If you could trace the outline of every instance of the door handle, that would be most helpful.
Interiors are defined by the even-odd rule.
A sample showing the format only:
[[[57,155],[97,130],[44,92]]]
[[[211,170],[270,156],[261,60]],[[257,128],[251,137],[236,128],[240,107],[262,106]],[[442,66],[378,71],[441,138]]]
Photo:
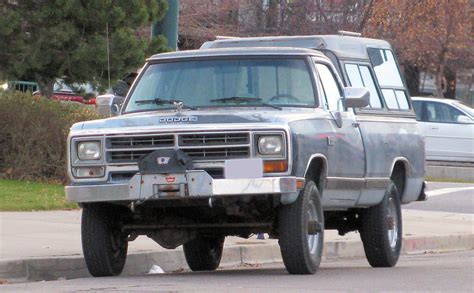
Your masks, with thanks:
[[[432,130],[438,130],[439,128],[440,127],[436,127],[434,126],[429,128]]]

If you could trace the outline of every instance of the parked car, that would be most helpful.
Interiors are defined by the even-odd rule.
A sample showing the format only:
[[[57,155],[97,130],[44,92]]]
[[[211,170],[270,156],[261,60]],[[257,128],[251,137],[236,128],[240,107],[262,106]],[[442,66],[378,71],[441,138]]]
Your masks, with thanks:
[[[474,162],[474,109],[463,103],[456,100],[436,98],[414,97],[412,99],[417,119],[425,136],[426,154],[426,159],[432,161]]]
[[[219,266],[225,237],[232,235],[248,238],[255,233],[267,233],[278,239],[285,267],[291,274],[313,274],[318,269],[322,256],[325,229],[336,229],[341,234],[359,230],[368,261],[373,267],[390,267],[396,264],[400,254],[403,235],[401,205],[424,199],[424,145],[408,93],[389,43],[381,40],[344,36],[302,36],[232,39],[206,43],[207,49],[159,54],[150,57],[128,92],[121,108],[117,110],[113,95],[103,97],[103,105],[109,105],[115,117],[73,124],[68,139],[68,171],[70,182],[66,189],[66,198],[82,206],[82,246],[87,267],[92,276],[120,275],[126,260],[128,243],[141,235],[146,235],[165,248],[172,249],[182,245],[187,263],[193,271],[214,270]]]

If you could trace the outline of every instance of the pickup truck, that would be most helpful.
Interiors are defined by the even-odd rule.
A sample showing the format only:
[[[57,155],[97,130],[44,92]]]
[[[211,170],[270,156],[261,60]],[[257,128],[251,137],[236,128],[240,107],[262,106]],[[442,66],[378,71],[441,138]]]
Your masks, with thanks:
[[[150,57],[132,85],[116,117],[78,123],[72,126],[68,139],[68,169],[70,183],[66,188],[66,197],[82,207],[82,247],[88,269],[92,276],[109,276],[121,274],[126,259],[128,243],[141,235],[146,235],[165,248],[172,249],[182,245],[187,263],[192,271],[215,270],[220,264],[225,236],[249,237],[257,233],[266,233],[278,240],[284,265],[290,274],[314,274],[320,265],[325,229],[337,229],[340,234],[359,230],[368,261],[374,267],[391,267],[397,263],[402,243],[402,222],[401,205],[424,199],[424,141],[417,124],[411,101],[391,46],[385,41],[350,36],[328,35],[323,36],[245,38],[227,39],[206,43],[198,50],[159,54]]]

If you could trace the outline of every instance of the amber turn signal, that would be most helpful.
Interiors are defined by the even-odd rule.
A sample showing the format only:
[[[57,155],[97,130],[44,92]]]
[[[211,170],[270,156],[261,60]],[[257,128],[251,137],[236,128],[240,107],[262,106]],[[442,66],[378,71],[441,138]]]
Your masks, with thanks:
[[[296,181],[296,185],[297,189],[303,189],[305,184],[305,180],[303,179],[299,179]]]
[[[288,168],[288,164],[286,160],[280,160],[276,161],[264,161],[264,168],[263,168],[265,173],[269,173],[286,172]]]

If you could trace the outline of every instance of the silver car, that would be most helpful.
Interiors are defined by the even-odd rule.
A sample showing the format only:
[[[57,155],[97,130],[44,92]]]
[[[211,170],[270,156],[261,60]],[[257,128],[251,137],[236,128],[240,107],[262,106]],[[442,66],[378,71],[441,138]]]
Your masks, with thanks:
[[[474,163],[474,109],[465,104],[455,100],[436,98],[412,97],[414,107],[418,121],[425,137],[426,151],[426,159],[430,161],[442,161],[459,162],[464,163],[469,162]]]

